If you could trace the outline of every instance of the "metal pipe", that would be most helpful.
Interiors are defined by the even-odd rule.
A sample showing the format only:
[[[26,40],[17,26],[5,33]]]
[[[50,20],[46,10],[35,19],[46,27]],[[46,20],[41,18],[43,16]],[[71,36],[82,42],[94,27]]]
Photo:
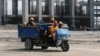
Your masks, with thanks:
[[[54,1],[56,0],[49,0],[50,1],[50,5],[49,9],[51,10],[49,10],[51,18],[54,17]]]
[[[12,0],[13,11],[12,15],[18,16],[16,15],[18,15],[18,0]]]
[[[72,4],[71,3],[72,7],[71,11],[72,9],[72,16],[71,14],[72,18],[72,26],[75,30],[75,0],[71,0]]]
[[[1,10],[2,6],[2,2],[3,4],[2,0],[0,0],[0,12],[2,12],[2,8]],[[0,26],[2,23],[2,13],[0,13]]]
[[[89,0],[90,4],[90,28],[94,28],[94,9],[93,6],[94,8],[93,1],[93,0]]]
[[[22,0],[22,12],[23,22],[28,22],[29,9],[29,0]]]
[[[37,10],[38,18],[38,22],[42,21],[42,0],[37,0]]]

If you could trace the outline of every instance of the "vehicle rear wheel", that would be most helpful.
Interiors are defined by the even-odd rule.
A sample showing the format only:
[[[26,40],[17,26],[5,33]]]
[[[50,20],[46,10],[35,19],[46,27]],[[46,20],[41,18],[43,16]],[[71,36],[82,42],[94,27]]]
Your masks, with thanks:
[[[48,49],[48,47],[46,46],[41,46],[42,49]]]
[[[33,43],[32,39],[26,39],[25,44],[25,49],[28,50],[32,50],[33,48]]]
[[[63,41],[61,45],[62,51],[68,51],[69,49],[69,45],[68,41]]]

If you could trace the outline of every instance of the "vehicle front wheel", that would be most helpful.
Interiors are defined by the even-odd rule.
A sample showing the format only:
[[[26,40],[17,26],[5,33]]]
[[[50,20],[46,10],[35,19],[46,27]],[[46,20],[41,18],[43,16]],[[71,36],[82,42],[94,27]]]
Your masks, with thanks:
[[[68,41],[63,41],[61,45],[62,51],[68,51],[69,49],[69,45]]]
[[[25,44],[25,49],[28,50],[32,50],[33,48],[33,43],[32,39],[26,39]]]

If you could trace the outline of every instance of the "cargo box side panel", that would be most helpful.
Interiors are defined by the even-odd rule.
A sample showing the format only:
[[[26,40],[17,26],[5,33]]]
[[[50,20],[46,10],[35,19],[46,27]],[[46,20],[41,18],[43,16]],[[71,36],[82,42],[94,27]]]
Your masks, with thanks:
[[[39,32],[37,28],[30,27],[26,27],[18,26],[18,34],[19,38],[24,38],[22,37],[26,38],[24,37],[29,38],[38,38],[39,36]]]

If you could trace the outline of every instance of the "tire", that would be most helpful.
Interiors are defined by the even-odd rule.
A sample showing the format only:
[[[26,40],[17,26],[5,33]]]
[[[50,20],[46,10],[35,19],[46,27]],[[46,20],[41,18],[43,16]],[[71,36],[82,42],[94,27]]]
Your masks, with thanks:
[[[25,44],[25,49],[28,50],[32,50],[33,48],[33,41],[30,39],[26,39]]]
[[[63,41],[61,45],[62,52],[63,51],[68,51],[69,49],[69,45],[68,41]]]
[[[46,46],[41,46],[42,49],[48,49],[48,47]]]

